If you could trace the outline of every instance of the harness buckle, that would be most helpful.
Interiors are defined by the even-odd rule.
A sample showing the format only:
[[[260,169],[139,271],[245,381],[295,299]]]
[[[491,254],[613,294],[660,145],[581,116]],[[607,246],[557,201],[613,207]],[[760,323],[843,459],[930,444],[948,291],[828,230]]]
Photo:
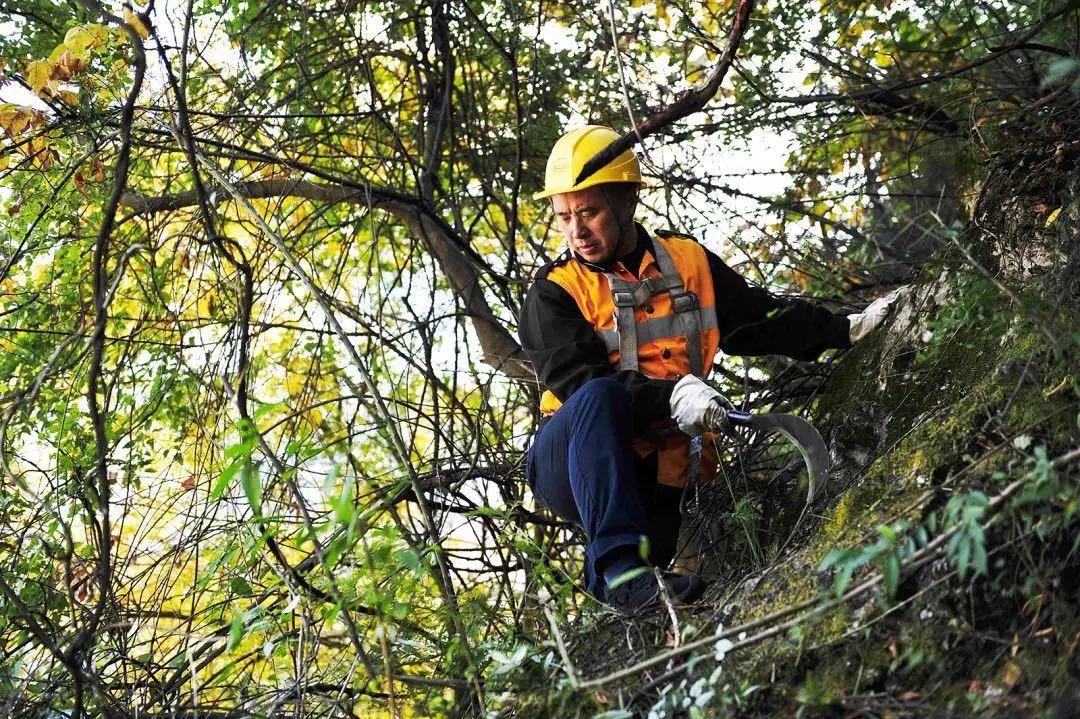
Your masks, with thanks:
[[[671,295],[672,306],[675,312],[680,313],[692,311],[700,309],[700,302],[696,293],[688,291],[686,292]]]
[[[613,290],[612,293],[614,304],[618,307],[636,307],[636,300],[632,291],[620,290]]]

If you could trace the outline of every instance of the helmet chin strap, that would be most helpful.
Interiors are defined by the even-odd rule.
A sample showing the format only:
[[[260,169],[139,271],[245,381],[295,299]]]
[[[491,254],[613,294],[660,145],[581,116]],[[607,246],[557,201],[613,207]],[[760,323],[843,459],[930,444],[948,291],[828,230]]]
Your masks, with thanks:
[[[634,228],[632,212],[629,225],[623,222],[623,218],[621,212],[621,208],[617,207],[612,198],[611,188],[608,186],[603,186],[604,194],[610,209],[616,220],[619,231],[619,245],[621,245],[627,236],[627,230]],[[623,255],[633,250],[633,245],[624,252],[620,253],[617,245],[616,252],[616,256],[612,258],[614,260]],[[634,199],[636,205],[636,193]]]

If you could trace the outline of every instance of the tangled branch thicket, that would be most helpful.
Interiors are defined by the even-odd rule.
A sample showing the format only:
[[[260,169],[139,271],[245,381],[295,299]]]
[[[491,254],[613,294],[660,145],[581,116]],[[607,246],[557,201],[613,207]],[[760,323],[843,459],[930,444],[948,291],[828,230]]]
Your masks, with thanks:
[[[514,336],[515,319],[531,276],[562,249],[546,206],[532,201],[550,145],[565,127],[589,121],[625,127],[625,116],[660,117],[693,88],[709,88],[702,111],[647,138],[646,222],[697,234],[747,277],[777,292],[812,296],[840,310],[911,276],[970,212],[965,203],[985,164],[1021,143],[1031,127],[1075,164],[1078,10],[1069,2],[786,3],[756,7],[726,82],[711,87],[739,3],[664,1],[605,6],[542,2],[264,3],[162,2],[140,9],[34,0],[0,7],[4,105],[0,105],[0,198],[8,217],[0,231],[0,465],[0,705],[5,716],[225,717],[513,714],[518,703],[505,693],[525,676],[549,683],[554,663],[606,656],[562,645],[565,622],[597,609],[579,590],[582,532],[541,511],[524,488],[521,454],[535,425],[538,386]],[[702,496],[713,526],[692,525],[687,537],[710,572],[727,580],[773,566],[792,518],[762,510],[787,500],[798,475],[775,445],[729,447],[728,484]],[[725,357],[714,378],[744,407],[812,410],[832,365]]]

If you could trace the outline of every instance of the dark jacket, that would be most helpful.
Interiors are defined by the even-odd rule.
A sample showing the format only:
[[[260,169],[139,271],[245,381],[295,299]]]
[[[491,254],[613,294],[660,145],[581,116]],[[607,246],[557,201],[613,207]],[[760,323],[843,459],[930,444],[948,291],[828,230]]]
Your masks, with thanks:
[[[650,378],[636,371],[619,370],[608,363],[608,350],[569,294],[560,286],[545,278],[551,268],[560,263],[581,262],[594,271],[602,272],[604,268],[590,264],[567,251],[556,262],[541,269],[526,296],[519,321],[519,339],[542,384],[564,403],[577,388],[592,379],[613,376],[625,385],[630,392],[636,424],[670,418],[669,399],[676,381]],[[826,348],[849,348],[849,321],[809,302],[775,297],[759,287],[752,286],[714,254],[706,250],[714,287],[718,324],[721,337],[720,349],[726,354],[752,356],[779,354],[802,360],[813,360]],[[638,267],[643,252],[652,250],[652,236],[638,224],[638,243],[629,256],[621,258],[625,267]],[[571,371],[555,369],[573,367]]]

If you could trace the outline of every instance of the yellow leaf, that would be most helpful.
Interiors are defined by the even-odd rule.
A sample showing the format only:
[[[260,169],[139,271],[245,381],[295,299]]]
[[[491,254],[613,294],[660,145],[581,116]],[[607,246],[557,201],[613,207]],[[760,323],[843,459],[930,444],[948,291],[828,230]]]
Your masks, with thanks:
[[[84,70],[86,66],[85,62],[74,54],[71,50],[66,50],[53,60],[51,77],[56,80],[63,81],[67,81]]]
[[[10,159],[8,155],[0,155],[0,171],[6,170],[8,168]]]
[[[1023,678],[1023,671],[1019,665],[1010,659],[1006,664],[1001,674],[1001,681],[1007,688],[1011,689]]]
[[[150,34],[150,30],[140,16],[138,15],[129,8],[125,7],[124,12],[124,21],[134,29],[142,39],[147,39]]]
[[[50,169],[58,158],[57,152],[48,146],[46,137],[39,135],[31,140],[31,141],[24,149],[24,153],[39,167],[44,170]]]
[[[1047,218],[1045,224],[1045,228],[1050,228],[1056,220],[1060,213],[1062,208],[1060,207],[1052,212]]]
[[[83,49],[88,46],[89,34],[84,26],[76,26],[69,29],[66,33],[64,39],[63,44],[73,51]]]
[[[41,93],[49,84],[52,72],[52,67],[48,61],[37,60],[30,63],[27,68],[27,79],[30,86],[34,92]]]
[[[28,128],[31,124],[33,116],[33,112],[28,108],[5,103],[0,105],[0,129],[3,129],[8,135],[13,137],[19,134]]]
[[[108,37],[109,30],[106,26],[98,24],[76,26],[68,30],[64,39],[64,45],[78,55],[94,49],[101,45]]]
[[[76,106],[79,102],[79,97],[77,93],[66,90],[61,90],[58,94],[61,101],[70,106]]]
[[[881,52],[875,52],[875,64],[882,68],[890,67],[894,62],[894,61],[891,55]]]

